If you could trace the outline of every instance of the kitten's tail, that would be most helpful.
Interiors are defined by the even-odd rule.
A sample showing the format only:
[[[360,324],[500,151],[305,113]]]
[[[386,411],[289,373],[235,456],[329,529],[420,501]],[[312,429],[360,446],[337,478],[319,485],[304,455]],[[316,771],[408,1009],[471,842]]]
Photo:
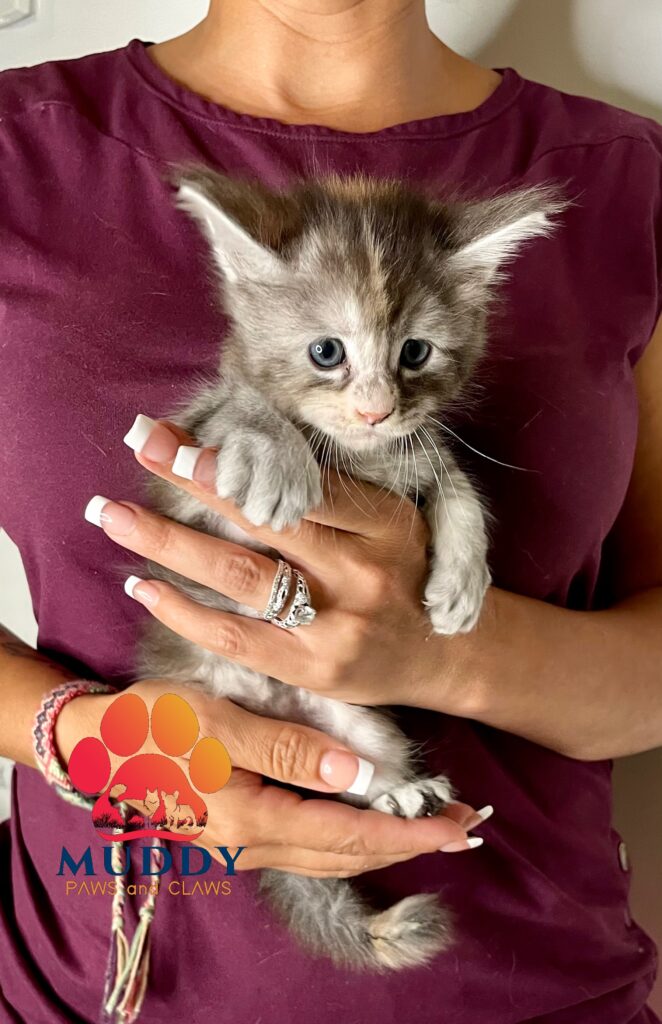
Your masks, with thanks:
[[[424,894],[407,897],[385,911],[377,913],[367,905],[347,879],[308,877],[267,869],[261,873],[260,887],[270,903],[303,947],[312,954],[329,957],[335,964],[355,970],[388,971],[424,965],[451,943],[450,916],[439,904],[434,894]]]

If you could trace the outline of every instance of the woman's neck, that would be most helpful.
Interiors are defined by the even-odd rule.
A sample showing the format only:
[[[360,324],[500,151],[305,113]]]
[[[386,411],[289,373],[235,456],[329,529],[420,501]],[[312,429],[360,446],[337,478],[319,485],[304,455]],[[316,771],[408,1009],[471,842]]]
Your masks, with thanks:
[[[412,120],[475,109],[494,91],[501,77],[459,56],[441,43],[428,27],[423,0],[265,0],[212,0],[208,17],[186,34],[150,48],[150,56],[163,71],[182,85],[216,103],[241,113],[272,118],[287,123],[314,123],[345,131],[365,132]]]

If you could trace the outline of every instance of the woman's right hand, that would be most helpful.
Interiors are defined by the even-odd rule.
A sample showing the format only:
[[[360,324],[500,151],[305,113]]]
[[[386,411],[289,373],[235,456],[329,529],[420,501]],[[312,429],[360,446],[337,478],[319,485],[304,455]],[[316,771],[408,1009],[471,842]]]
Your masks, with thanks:
[[[227,749],[233,768],[229,782],[217,793],[205,796],[209,821],[195,845],[204,846],[216,860],[226,863],[216,847],[245,848],[237,858],[236,870],[271,868],[320,877],[348,877],[438,850],[455,853],[468,848],[466,831],[480,823],[476,814],[467,804],[450,804],[440,816],[408,820],[330,800],[304,799],[297,793],[269,784],[268,778],[325,794],[340,793],[353,783],[358,767],[356,756],[345,746],[313,728],[254,715],[227,699],[210,698],[195,688],[164,680],[141,680],[122,692],[138,694],[150,708],[163,693],[175,693],[186,699],[198,717],[201,736],[216,737]],[[100,736],[100,722],[107,707],[117,695],[83,695],[65,705],[57,718],[55,736],[58,749],[65,766],[77,741],[85,736]],[[142,752],[157,752],[150,737]],[[187,758],[175,758],[185,771]],[[121,763],[111,755],[113,770]]]

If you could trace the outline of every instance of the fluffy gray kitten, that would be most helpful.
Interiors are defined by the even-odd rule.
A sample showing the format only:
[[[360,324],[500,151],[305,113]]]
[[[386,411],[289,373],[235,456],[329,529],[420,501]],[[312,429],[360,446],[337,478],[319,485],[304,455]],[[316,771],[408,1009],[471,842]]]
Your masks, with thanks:
[[[177,204],[200,224],[209,246],[230,328],[224,341],[218,375],[172,417],[203,446],[219,447],[217,493],[236,502],[249,522],[278,529],[295,524],[322,499],[321,474],[327,464],[405,496],[417,492],[431,531],[430,567],[424,599],[434,631],[448,635],[473,629],[489,582],[484,512],[474,487],[446,447],[436,418],[462,395],[485,344],[487,305],[501,269],[527,239],[550,233],[550,215],[561,208],[552,190],[530,189],[480,202],[444,202],[395,180],[373,180],[363,176],[310,178],[277,193],[258,183],[232,179],[201,167],[179,170]],[[272,679],[210,653],[152,621],[141,648],[142,676],[179,679],[233,700],[253,712],[322,729],[377,766],[365,798],[342,794],[339,799],[410,818],[437,813],[453,796],[447,777],[426,778],[417,773],[412,747],[388,711],[346,704]],[[266,869],[260,877],[263,892],[306,950],[353,969],[400,969],[426,963],[450,942],[449,916],[433,894],[413,895],[380,913],[370,908],[347,878],[320,879]],[[251,537],[171,484],[154,479],[152,495],[158,512],[208,533],[263,550]],[[152,562],[150,576],[171,582],[203,604],[252,616],[264,611],[245,608]]]

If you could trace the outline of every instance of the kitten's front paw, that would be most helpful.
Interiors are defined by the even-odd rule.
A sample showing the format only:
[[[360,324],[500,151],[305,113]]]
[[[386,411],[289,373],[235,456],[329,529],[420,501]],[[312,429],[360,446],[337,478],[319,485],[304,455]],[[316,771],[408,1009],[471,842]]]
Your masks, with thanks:
[[[469,632],[473,629],[479,618],[485,593],[490,583],[490,574],[485,563],[481,562],[475,565],[449,568],[441,564],[433,567],[426,586],[424,602],[435,632],[444,635]]]
[[[304,438],[294,428],[287,444],[283,444],[282,438],[274,439],[267,435],[239,431],[229,434],[221,445],[217,463],[216,491],[221,498],[233,500],[248,520],[256,526],[268,525],[276,531],[297,524],[305,514],[321,502],[322,494],[320,470]]]
[[[430,779],[421,779],[394,787],[371,802],[371,808],[394,815],[410,819],[438,814],[453,798],[453,789],[447,777],[441,775]]]

